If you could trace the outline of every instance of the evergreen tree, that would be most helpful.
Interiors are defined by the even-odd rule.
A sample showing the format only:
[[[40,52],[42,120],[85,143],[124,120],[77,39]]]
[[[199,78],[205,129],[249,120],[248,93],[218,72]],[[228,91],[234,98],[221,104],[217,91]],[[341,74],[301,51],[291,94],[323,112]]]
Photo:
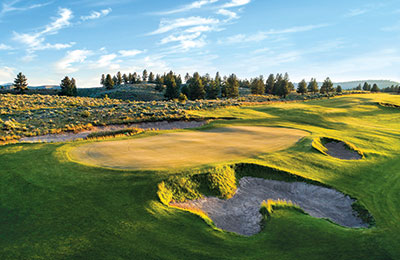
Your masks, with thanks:
[[[377,84],[373,84],[373,87],[371,88],[371,92],[375,92],[374,93],[381,91],[380,90]]]
[[[265,94],[272,94],[273,92],[274,87],[275,83],[275,79],[274,74],[270,74],[268,78],[267,79],[265,87]]]
[[[276,76],[275,82],[273,86],[273,88],[271,94],[276,95],[280,95],[280,88],[281,84],[284,79],[283,80],[282,74],[279,74],[279,72]]]
[[[207,99],[215,99],[219,96],[220,88],[220,84],[215,80],[211,80],[211,81],[206,90],[206,95]]]
[[[179,89],[177,86],[175,79],[175,77],[172,71],[171,71],[165,76],[164,81],[165,86],[166,84],[166,88],[165,97],[168,99],[174,99],[179,97]]]
[[[27,90],[28,86],[27,80],[26,76],[21,73],[23,72],[20,72],[15,79],[14,82],[13,87],[14,85],[15,90],[22,94],[23,93]]]
[[[116,75],[115,74],[112,78],[114,83],[114,87],[115,86],[119,85],[117,84],[118,80]]]
[[[122,85],[123,80],[122,77],[121,72],[118,72],[116,76],[116,81],[115,82],[117,86]]]
[[[61,93],[59,94],[66,96],[77,96],[77,91],[75,79],[73,78],[72,77],[71,81],[67,75],[61,82],[60,86],[61,88]]]
[[[148,73],[146,69],[144,70],[142,76],[143,74],[142,78],[144,82],[145,81],[146,82],[148,78]]]
[[[163,81],[164,82],[162,77],[158,74],[157,73],[155,81],[156,85],[155,89],[161,92],[162,90],[163,92],[163,83],[164,85]]]
[[[259,78],[256,78],[251,81],[250,88],[252,94],[257,95],[263,95],[265,91],[264,81],[261,75]]]
[[[237,98],[239,95],[239,83],[236,75],[235,74],[231,74],[227,79],[225,83],[226,95],[227,98]]]
[[[306,92],[307,94],[307,84],[304,78],[300,83],[298,83],[297,93],[304,95]]]
[[[154,72],[150,72],[148,81],[150,82],[148,83],[154,83],[155,79],[155,77],[153,73]]]
[[[190,92],[189,90],[188,83],[187,83],[183,85],[182,85],[181,89],[181,93],[185,95],[187,97],[188,97]]]
[[[359,84],[356,88],[356,90],[361,90],[362,88],[361,84]]]
[[[135,84],[139,82],[137,80],[138,76],[136,72],[135,71],[132,76],[132,83],[130,84]]]
[[[104,86],[109,90],[114,88],[114,84],[115,84],[113,79],[110,74],[107,74],[105,81],[105,82]]]
[[[285,77],[283,77],[280,75],[275,85],[275,89],[276,93],[275,95],[278,95],[283,98],[287,98],[286,97],[290,92],[289,82],[288,79],[289,79],[285,74]]]
[[[315,94],[319,91],[319,87],[316,79],[315,78],[311,78],[310,82],[309,83],[307,88],[308,92],[310,92],[314,94]]]
[[[182,79],[180,75],[176,76],[177,75],[174,75],[176,83],[178,88],[180,89],[180,88],[182,84]]]
[[[102,74],[100,84],[101,82],[101,84],[104,88],[105,80],[105,76],[106,75]]]
[[[185,83],[187,83],[190,79],[191,78],[189,74],[190,73],[186,73],[185,77],[184,80],[185,78]]]
[[[128,84],[129,84],[129,77],[124,73],[122,76],[123,82],[125,85]]]
[[[128,76],[128,80],[129,84],[134,84],[134,78],[132,73],[129,73]]]
[[[193,100],[200,99],[204,99],[205,97],[205,91],[203,83],[201,78],[198,72],[196,72],[192,75],[194,76],[189,80],[188,84],[189,92],[189,99]]]
[[[342,93],[343,91],[342,92],[342,88],[339,84],[336,89],[337,94],[338,93]]]
[[[335,91],[334,90],[333,84],[329,77],[325,79],[322,86],[321,87],[320,92],[323,94],[327,93],[328,95],[331,92]]]
[[[370,91],[371,89],[371,85],[369,85],[366,81],[363,86],[363,90],[366,91]]]

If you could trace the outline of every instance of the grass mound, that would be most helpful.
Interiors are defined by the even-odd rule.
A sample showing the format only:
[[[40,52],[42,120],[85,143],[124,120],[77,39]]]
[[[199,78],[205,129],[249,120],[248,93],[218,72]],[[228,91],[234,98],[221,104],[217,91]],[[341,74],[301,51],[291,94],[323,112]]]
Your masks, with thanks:
[[[88,135],[86,139],[102,139],[118,137],[125,136],[132,136],[140,133],[144,131],[143,130],[138,128],[128,128],[124,129],[111,131],[105,131],[95,132]]]
[[[334,138],[324,137],[318,137],[313,140],[312,145],[313,148],[325,155],[330,156],[336,157],[340,159],[353,159],[357,157],[351,155],[351,153],[345,151],[350,151],[355,153],[355,154],[359,155],[360,159],[364,159],[365,157],[364,153],[354,145],[346,141],[340,140]],[[338,149],[337,146],[329,148],[330,144],[342,144],[346,150],[338,151],[340,148],[340,145]]]
[[[299,212],[306,214],[299,206],[290,201],[283,200],[277,199],[279,200],[274,200],[268,199],[267,201],[263,201],[261,205],[260,212],[265,218],[269,219],[274,211],[274,210],[283,209],[294,209]]]

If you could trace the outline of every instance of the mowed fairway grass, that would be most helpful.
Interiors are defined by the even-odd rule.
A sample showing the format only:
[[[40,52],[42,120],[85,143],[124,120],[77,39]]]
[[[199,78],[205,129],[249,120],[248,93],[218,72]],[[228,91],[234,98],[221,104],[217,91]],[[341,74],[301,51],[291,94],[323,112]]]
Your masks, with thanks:
[[[250,157],[258,154],[277,151],[290,147],[301,138],[309,133],[295,129],[264,127],[240,126],[233,126],[231,127],[224,127],[203,131],[189,131],[174,133],[162,134],[156,136],[127,140],[91,143],[85,145],[79,146],[71,151],[70,155],[73,160],[91,165],[121,169],[138,170],[142,169],[165,170],[173,168],[180,168],[220,162],[231,161]]]
[[[308,133],[298,142],[286,149],[273,152],[249,153],[248,157],[237,158],[234,162],[247,162],[279,168],[301,176],[322,182],[356,198],[369,210],[376,220],[376,226],[369,229],[350,229],[291,210],[276,210],[262,232],[252,237],[245,237],[213,229],[198,216],[162,205],[157,198],[157,184],[174,174],[186,174],[231,161],[232,158],[199,166],[191,166],[184,169],[154,170],[118,170],[78,163],[70,159],[71,150],[102,142],[86,141],[67,144],[19,144],[0,147],[0,259],[400,259],[400,109],[381,107],[378,102],[400,104],[400,96],[381,94],[365,94],[296,103],[285,103],[257,106],[192,112],[204,116],[229,116],[239,118],[232,121],[217,121],[200,129],[202,133],[219,128],[239,126],[277,127],[295,129]],[[323,155],[311,147],[312,139],[324,136],[348,141],[364,152],[367,158],[357,161],[346,161]],[[150,132],[135,137],[115,139],[130,142],[169,135],[174,131],[158,133]],[[185,130],[178,133],[190,133]]]

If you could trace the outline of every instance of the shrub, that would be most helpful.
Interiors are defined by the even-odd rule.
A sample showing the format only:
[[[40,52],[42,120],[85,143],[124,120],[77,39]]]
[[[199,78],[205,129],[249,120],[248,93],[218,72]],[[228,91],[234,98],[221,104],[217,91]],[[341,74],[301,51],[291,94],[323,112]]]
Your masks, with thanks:
[[[128,136],[130,136],[138,134],[144,131],[142,129],[134,128],[128,128],[126,129],[117,130],[111,131],[104,131],[92,133],[87,136],[87,139],[98,139],[108,137]]]
[[[170,205],[168,204],[172,201],[173,195],[171,190],[167,188],[167,187],[164,181],[158,184],[158,189],[157,194],[161,202],[166,205]]]
[[[209,189],[217,193],[219,197],[226,199],[228,199],[232,197],[235,193],[237,188],[235,171],[229,166],[221,166],[223,167],[218,167],[212,170],[208,175],[208,181]]]

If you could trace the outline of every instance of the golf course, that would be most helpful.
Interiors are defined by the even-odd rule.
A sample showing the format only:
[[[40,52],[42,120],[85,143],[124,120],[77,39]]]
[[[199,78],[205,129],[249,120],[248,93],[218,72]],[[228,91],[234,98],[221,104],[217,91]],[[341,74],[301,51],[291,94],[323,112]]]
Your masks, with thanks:
[[[188,111],[193,118],[214,118],[198,128],[141,131],[134,135],[53,143],[19,143],[0,146],[0,259],[400,259],[400,95],[367,93],[347,95],[303,101],[265,103],[192,110]],[[240,192],[243,198],[262,185],[271,189],[275,187],[294,190],[277,193],[277,198],[264,197],[262,205],[257,201],[263,217],[255,232],[245,235],[219,227],[208,213],[192,207],[202,199],[217,200],[222,205],[226,199],[241,199],[234,194]],[[340,209],[347,202],[346,214],[357,219],[341,223],[341,216],[327,217],[306,201],[318,198],[322,194],[331,195]],[[308,192],[304,203],[291,203],[296,186]],[[262,206],[274,208],[265,215]],[[189,208],[179,205],[193,202]],[[247,189],[240,190],[240,185],[247,185]]]

